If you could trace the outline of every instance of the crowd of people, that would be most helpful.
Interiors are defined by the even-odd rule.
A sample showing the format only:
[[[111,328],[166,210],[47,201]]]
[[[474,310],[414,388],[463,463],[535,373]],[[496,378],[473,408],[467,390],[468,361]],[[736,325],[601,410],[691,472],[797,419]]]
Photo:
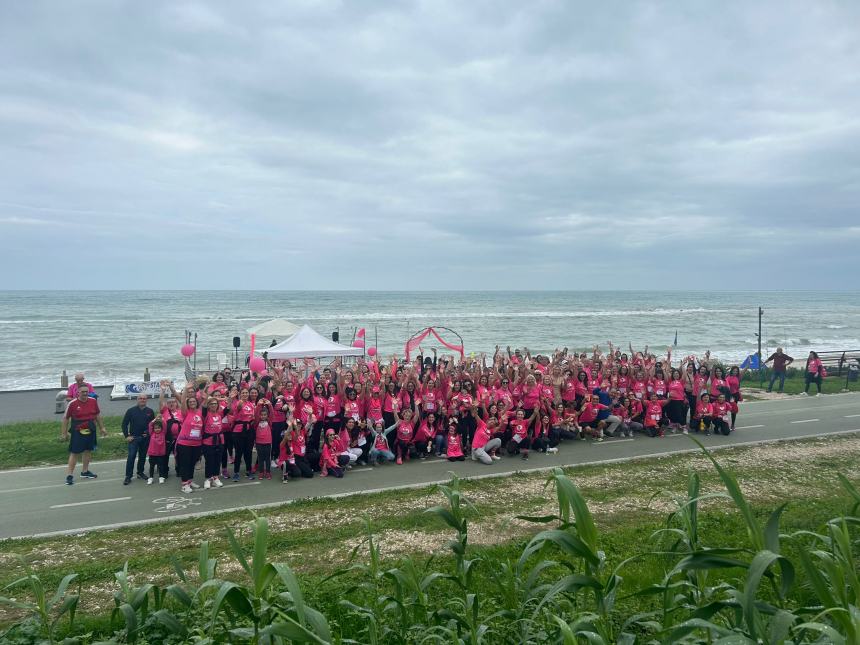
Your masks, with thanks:
[[[534,452],[555,453],[560,445],[587,439],[600,442],[606,437],[663,437],[665,433],[712,432],[727,435],[734,430],[741,396],[739,367],[721,367],[709,354],[673,359],[671,347],[660,357],[647,350],[624,352],[610,343],[606,352],[596,345],[590,353],[570,353],[566,348],[547,355],[533,355],[526,349],[497,349],[492,356],[424,356],[422,351],[414,360],[359,360],[348,366],[339,359],[327,365],[294,365],[287,361],[267,361],[264,373],[226,369],[191,381],[177,390],[172,381],[161,381],[157,412],[151,409],[144,394],[126,414],[121,427],[130,447],[124,484],[130,484],[134,474],[149,484],[166,482],[171,457],[184,494],[201,487],[195,480],[195,469],[202,458],[204,489],[223,486],[225,480],[254,479],[272,479],[274,471],[282,482],[318,476],[341,477],[357,463],[372,466],[434,457],[454,462],[470,459],[490,465],[504,457],[526,459]],[[63,423],[64,436],[72,429],[67,483],[72,484],[76,456],[83,453],[85,478],[97,476],[89,470],[89,453],[96,441],[96,425],[105,433],[97,403],[79,383]]]

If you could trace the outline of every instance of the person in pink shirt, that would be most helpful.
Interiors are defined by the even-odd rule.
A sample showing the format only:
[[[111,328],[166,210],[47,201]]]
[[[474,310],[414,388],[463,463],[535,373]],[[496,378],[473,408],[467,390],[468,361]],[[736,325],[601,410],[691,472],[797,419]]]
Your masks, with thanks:
[[[730,422],[731,405],[726,399],[725,395],[721,393],[712,406],[712,422],[716,432],[719,432],[725,436],[729,435],[731,431]]]
[[[507,453],[512,456],[520,453],[522,459],[527,460],[531,443],[530,429],[537,418],[539,411],[535,408],[531,413],[530,417],[526,418],[524,408],[518,408],[514,414],[514,418],[509,421],[509,425],[511,434],[511,438],[506,447]]]
[[[155,471],[157,466],[159,475],[158,484],[164,484],[167,474],[167,444],[166,433],[163,420],[161,416],[157,416],[149,423],[149,435],[150,439],[147,449],[147,453],[149,464],[149,473],[147,481],[147,485],[153,484]]]
[[[204,470],[205,474],[204,489],[209,489],[213,486],[220,487],[224,486],[219,477],[219,472],[221,461],[221,452],[223,447],[224,421],[221,411],[219,400],[211,396],[207,401],[206,408],[202,410],[204,420],[201,447],[204,460]]]
[[[320,458],[321,473],[321,477],[333,476],[341,479],[344,475],[344,466],[348,463],[349,459],[339,454],[340,448],[336,433],[332,430],[328,430],[325,437],[325,441]]]
[[[489,465],[500,458],[496,455],[496,451],[501,447],[502,443],[500,439],[493,436],[497,422],[495,418],[490,417],[486,423],[478,416],[477,407],[473,407],[471,413],[476,421],[476,428],[471,447],[471,457],[473,461],[478,460],[485,464]]]
[[[462,447],[462,437],[458,431],[457,422],[453,418],[449,420],[447,439],[446,455],[448,462],[465,461],[465,456]]]
[[[175,463],[175,444],[180,430],[183,417],[179,402],[179,398],[173,383],[167,380],[163,380],[160,384],[159,403],[159,408],[164,425],[166,436],[167,446],[167,450],[166,454],[169,462],[169,456],[173,454]],[[165,477],[169,477],[169,463],[165,461],[166,473]],[[164,397],[169,390],[171,398]],[[177,466],[174,462],[174,470]]]
[[[672,368],[670,374],[670,379],[667,386],[667,393],[669,402],[666,407],[666,414],[673,432],[676,432],[683,427],[683,433],[687,434],[686,422],[687,417],[685,385],[680,369]]]
[[[80,388],[86,388],[89,395],[95,395],[95,390],[91,383],[85,381],[85,377],[83,373],[76,373],[74,376],[74,382],[69,385],[66,396],[66,400],[70,401],[76,399]]]
[[[710,429],[712,421],[713,411],[713,407],[710,400],[710,396],[707,392],[703,392],[700,397],[693,415],[693,426],[696,433],[703,431],[706,435],[710,435]]]
[[[669,399],[659,399],[656,392],[652,392],[648,401],[644,405],[645,413],[643,426],[651,437],[664,437],[664,432],[663,428],[667,423],[663,413],[663,409],[668,403]]]
[[[606,420],[598,420],[599,411],[608,409],[608,406],[601,404],[598,394],[593,394],[591,397],[584,400],[578,412],[578,423],[581,429],[581,438],[584,432],[589,432],[598,442],[603,441],[606,424]]]
[[[256,471],[260,479],[271,479],[271,465],[272,445],[273,437],[272,424],[270,420],[270,406],[263,406],[258,408],[257,415],[254,425],[254,444],[256,448],[257,457],[256,462]]]
[[[809,388],[812,383],[815,383],[817,388],[817,396],[821,395],[822,378],[824,373],[824,367],[816,352],[810,351],[809,355],[806,362],[805,375],[805,387],[803,395],[808,395]]]
[[[741,375],[739,366],[735,365],[729,368],[729,373],[726,377],[726,382],[729,389],[729,395],[728,400],[731,405],[731,429],[734,430],[739,409],[738,403],[742,401],[743,397],[740,388]]]
[[[204,418],[197,399],[192,388],[185,388],[180,397],[180,402],[183,413],[183,422],[176,443],[176,454],[177,472],[181,482],[181,492],[190,493],[199,486],[193,480],[195,467],[200,458],[203,434]]]
[[[252,469],[252,457],[254,441],[254,426],[257,410],[256,404],[251,399],[249,390],[243,389],[238,392],[238,399],[233,398],[235,392],[231,393],[229,406],[232,423],[232,439],[234,447],[234,464],[233,481],[238,481],[242,462],[244,459],[247,479],[256,479]]]

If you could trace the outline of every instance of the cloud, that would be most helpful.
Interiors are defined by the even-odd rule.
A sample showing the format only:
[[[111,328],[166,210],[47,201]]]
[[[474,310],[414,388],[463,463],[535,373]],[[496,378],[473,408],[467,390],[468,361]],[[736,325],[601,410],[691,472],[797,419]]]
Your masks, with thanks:
[[[728,3],[720,6],[643,4],[609,7],[543,0],[523,9],[504,2],[291,3],[172,2],[62,5],[39,1],[0,5],[0,55],[14,63],[0,70],[0,230],[12,250],[0,262],[9,287],[44,287],[91,246],[92,287],[121,287],[123,272],[146,265],[156,287],[182,274],[188,286],[213,287],[211,275],[185,275],[185,267],[241,257],[243,270],[217,276],[223,288],[246,287],[248,271],[264,277],[258,287],[349,288],[700,288],[709,271],[720,278],[708,287],[788,288],[811,287],[852,288],[860,201],[860,8],[850,4]],[[38,248],[41,268],[26,275],[11,269]]]

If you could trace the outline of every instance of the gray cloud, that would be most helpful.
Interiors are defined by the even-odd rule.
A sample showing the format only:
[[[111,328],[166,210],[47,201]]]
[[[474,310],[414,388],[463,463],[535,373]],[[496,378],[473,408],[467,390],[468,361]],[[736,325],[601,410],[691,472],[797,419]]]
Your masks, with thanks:
[[[0,226],[5,244],[0,288],[78,287],[473,288],[853,288],[860,231],[860,7],[850,3],[609,4],[473,2],[355,3],[93,2],[0,4],[0,203]],[[91,276],[85,285],[70,282],[70,268]]]

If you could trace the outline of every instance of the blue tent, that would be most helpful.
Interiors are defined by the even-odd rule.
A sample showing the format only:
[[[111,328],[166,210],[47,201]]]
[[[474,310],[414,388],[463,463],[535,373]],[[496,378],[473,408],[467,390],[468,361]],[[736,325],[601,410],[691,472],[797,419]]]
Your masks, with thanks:
[[[755,370],[760,369],[759,358],[758,354],[749,354],[740,366],[742,370],[743,369],[751,369]]]

